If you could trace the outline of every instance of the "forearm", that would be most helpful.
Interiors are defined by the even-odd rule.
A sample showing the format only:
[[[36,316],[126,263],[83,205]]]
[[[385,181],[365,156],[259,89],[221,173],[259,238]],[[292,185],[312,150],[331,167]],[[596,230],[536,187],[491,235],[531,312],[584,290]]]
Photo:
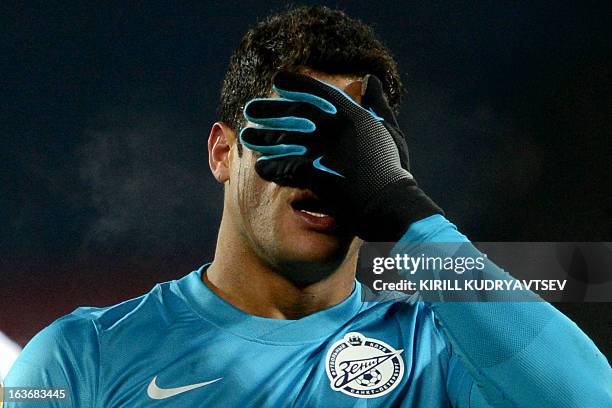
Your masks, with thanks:
[[[428,302],[450,341],[454,351],[471,374],[483,395],[491,405],[556,407],[610,406],[612,402],[612,371],[609,364],[590,339],[570,320],[548,303],[541,301],[533,302]],[[468,242],[467,238],[442,216],[436,215],[412,224],[400,242]],[[504,277],[506,273],[489,261],[486,265],[486,274]]]

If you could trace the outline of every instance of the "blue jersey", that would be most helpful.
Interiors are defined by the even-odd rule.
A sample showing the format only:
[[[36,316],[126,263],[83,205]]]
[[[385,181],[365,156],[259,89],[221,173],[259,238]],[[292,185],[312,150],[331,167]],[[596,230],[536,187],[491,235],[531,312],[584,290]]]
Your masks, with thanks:
[[[351,295],[340,304],[297,320],[279,320],[248,315],[222,300],[202,282],[205,266],[181,279],[156,285],[148,294],[108,308],[80,308],[43,330],[28,344],[6,379],[5,387],[66,388],[69,401],[48,401],[46,406],[73,407],[477,407],[499,406],[612,407],[612,377],[609,364],[589,339],[567,318],[547,303],[503,304],[448,303],[431,304],[404,297],[372,302],[361,301],[365,289],[357,282]],[[434,216],[412,225],[405,239],[465,239],[444,217]],[[8,402],[5,407],[18,408],[29,404]]]

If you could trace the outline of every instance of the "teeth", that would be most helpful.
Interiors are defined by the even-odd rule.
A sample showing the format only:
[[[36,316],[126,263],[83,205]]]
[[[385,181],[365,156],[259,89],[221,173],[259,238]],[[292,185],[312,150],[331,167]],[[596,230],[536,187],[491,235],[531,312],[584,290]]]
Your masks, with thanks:
[[[315,217],[319,217],[320,218],[328,216],[325,214],[313,212],[305,210],[300,210],[305,213],[306,213]]]

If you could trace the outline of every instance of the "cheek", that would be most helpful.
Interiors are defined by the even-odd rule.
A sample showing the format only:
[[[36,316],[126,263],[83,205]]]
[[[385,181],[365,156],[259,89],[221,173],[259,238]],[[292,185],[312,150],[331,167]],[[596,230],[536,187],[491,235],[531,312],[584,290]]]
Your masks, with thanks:
[[[234,180],[237,180],[236,186],[235,197],[242,219],[248,223],[257,225],[268,224],[273,214],[271,210],[274,198],[278,190],[278,186],[272,183],[267,182],[257,175],[254,167],[255,159],[250,152],[245,152],[241,160],[238,164]]]

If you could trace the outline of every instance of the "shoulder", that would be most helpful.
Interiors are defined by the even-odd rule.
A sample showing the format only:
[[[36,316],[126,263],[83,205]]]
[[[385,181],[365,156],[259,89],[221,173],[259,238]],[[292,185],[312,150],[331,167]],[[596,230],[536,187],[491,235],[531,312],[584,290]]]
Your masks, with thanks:
[[[99,351],[97,333],[94,325],[91,320],[75,314],[70,314],[57,320],[34,336],[24,349],[13,365],[5,381],[6,387],[61,388],[70,390],[71,397],[78,406],[87,406],[93,399],[96,387],[98,353]]]
[[[365,310],[377,311],[380,313],[384,313],[398,315],[403,321],[409,316],[433,316],[432,312],[421,299],[419,293],[407,294],[397,291],[381,291],[375,292],[365,285],[361,284],[362,299]]]
[[[76,366],[84,366],[83,362],[88,362],[90,366],[95,366],[99,359],[100,349],[106,334],[116,328],[131,324],[135,326],[153,319],[161,313],[159,306],[162,302],[163,294],[170,282],[166,282],[155,286],[149,293],[108,307],[81,307],[66,315],[56,320],[33,337],[23,350],[17,362],[44,367],[61,363]]]
[[[68,357],[68,353],[73,354],[87,352],[97,352],[97,335],[95,326],[92,320],[78,314],[72,313],[55,321],[33,337],[24,349],[19,360],[26,360],[39,365],[58,361],[58,357]]]
[[[443,332],[434,311],[429,303],[423,301],[418,293],[412,294],[406,294],[401,292],[389,291],[374,292],[362,284],[363,313],[367,316],[375,316],[379,319],[383,318],[389,322],[393,321],[405,333],[409,333],[414,339],[421,339],[425,338],[438,344],[442,347],[446,347],[449,344],[446,336]]]
[[[64,318],[91,321],[101,339],[109,332],[123,330],[131,326],[141,326],[167,320],[173,314],[181,314],[177,311],[182,305],[182,300],[178,297],[173,288],[175,281],[170,281],[157,284],[148,292],[140,296],[106,307],[79,307],[69,315],[57,321],[58,324]]]
[[[75,310],[71,313],[56,320],[33,337],[26,346],[14,364],[6,379],[6,386],[59,387],[67,387],[72,390],[80,390],[79,401],[92,399],[98,381],[104,333],[111,328],[128,320],[132,315],[136,319],[149,316],[151,314],[137,312],[143,307],[152,309],[151,303],[155,303],[155,299],[159,299],[161,289],[161,285],[157,285],[148,294],[111,306],[102,308],[82,307]]]

